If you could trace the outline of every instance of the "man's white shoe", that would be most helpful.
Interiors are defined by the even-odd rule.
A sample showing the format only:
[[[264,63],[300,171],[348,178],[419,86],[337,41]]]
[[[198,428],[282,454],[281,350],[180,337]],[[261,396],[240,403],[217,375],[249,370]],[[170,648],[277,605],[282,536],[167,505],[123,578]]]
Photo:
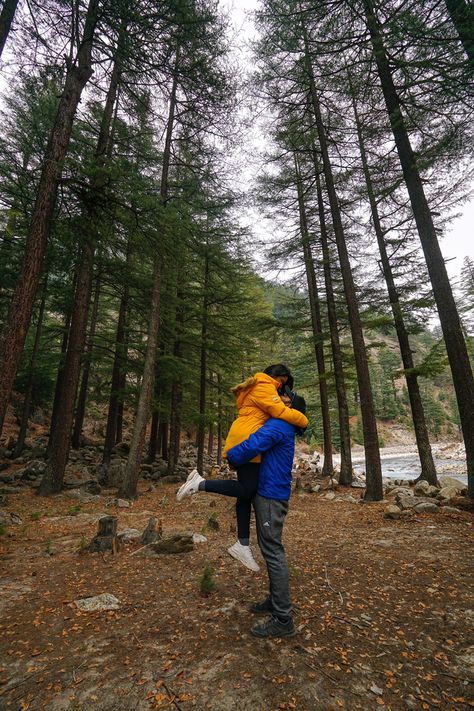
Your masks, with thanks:
[[[204,479],[195,468],[188,476],[186,481],[179,489],[176,496],[177,500],[180,501],[184,498],[198,492],[200,482],[205,480]]]
[[[238,541],[228,549],[228,553],[234,558],[240,562],[246,567],[254,572],[258,572],[260,568],[253,556],[250,546],[245,546],[243,545]]]

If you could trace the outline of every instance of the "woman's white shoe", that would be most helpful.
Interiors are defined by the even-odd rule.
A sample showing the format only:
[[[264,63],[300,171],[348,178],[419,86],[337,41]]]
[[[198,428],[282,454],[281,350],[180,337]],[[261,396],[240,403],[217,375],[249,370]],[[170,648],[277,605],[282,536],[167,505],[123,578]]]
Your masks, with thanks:
[[[195,468],[188,476],[186,481],[179,489],[176,495],[177,500],[180,501],[184,498],[198,492],[200,482],[205,480],[204,479]]]
[[[228,548],[228,553],[234,558],[243,564],[247,568],[255,572],[259,572],[260,568],[253,556],[250,546],[246,546],[242,545],[238,540],[235,544]]]

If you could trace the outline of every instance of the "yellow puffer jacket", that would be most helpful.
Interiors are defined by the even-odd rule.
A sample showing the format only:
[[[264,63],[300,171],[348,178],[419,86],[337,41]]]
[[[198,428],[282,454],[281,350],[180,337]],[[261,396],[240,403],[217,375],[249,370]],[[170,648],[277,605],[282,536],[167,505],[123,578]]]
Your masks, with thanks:
[[[235,386],[232,390],[236,396],[238,415],[232,424],[227,436],[224,448],[224,457],[230,448],[242,442],[258,429],[271,417],[284,420],[289,423],[304,429],[308,424],[308,420],[304,414],[285,405],[278,394],[277,389],[281,384],[267,374],[259,372],[239,385]],[[252,462],[259,462],[262,457],[256,457]]]

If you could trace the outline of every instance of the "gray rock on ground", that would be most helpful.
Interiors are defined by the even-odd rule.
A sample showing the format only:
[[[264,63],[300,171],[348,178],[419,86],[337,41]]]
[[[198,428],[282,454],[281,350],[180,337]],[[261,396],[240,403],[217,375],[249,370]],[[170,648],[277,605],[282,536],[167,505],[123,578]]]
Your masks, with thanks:
[[[120,608],[120,600],[110,593],[104,593],[96,596],[75,600],[74,603],[79,610],[85,612],[90,612],[106,610],[115,610]]]
[[[399,507],[393,504],[392,504],[388,506],[387,506],[384,512],[384,518],[397,520],[401,517],[402,511]]]

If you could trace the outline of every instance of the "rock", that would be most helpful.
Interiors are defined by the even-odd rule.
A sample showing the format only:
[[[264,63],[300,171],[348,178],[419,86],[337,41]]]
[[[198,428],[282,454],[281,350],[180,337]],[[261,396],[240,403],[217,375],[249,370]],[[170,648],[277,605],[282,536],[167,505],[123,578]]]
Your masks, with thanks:
[[[312,493],[317,493],[321,490],[321,486],[320,484],[316,484],[311,486],[310,491]]]
[[[383,690],[375,685],[372,685],[369,690],[374,694],[378,696],[382,696],[383,694]]]
[[[436,506],[436,502],[434,500],[427,497],[403,496],[397,495],[396,499],[397,505],[403,509],[413,508],[417,505],[423,503],[428,503]]]
[[[193,543],[203,543],[207,542],[208,539],[204,535],[197,533],[193,533],[192,537]]]
[[[400,508],[397,506],[392,504],[392,505],[387,506],[384,512],[384,518],[396,520],[400,518],[402,512]]]
[[[420,496],[426,496],[430,487],[430,483],[424,480],[419,480],[416,484],[414,488],[414,494]]]
[[[87,484],[85,488],[88,493],[91,494],[97,495],[101,493],[102,489],[98,482],[94,480],[92,480]]]
[[[460,489],[455,486],[446,486],[440,489],[437,496],[438,499],[446,501],[456,497],[460,493]]]
[[[336,497],[336,493],[333,491],[329,491],[322,497],[328,500],[334,500]]]
[[[174,535],[151,544],[148,548],[148,550],[152,550],[158,554],[178,554],[191,551],[194,547],[193,538],[192,534],[187,533],[185,534],[176,534]]]
[[[141,532],[137,529],[132,528],[128,528],[123,531],[118,533],[118,537],[121,542],[126,543],[131,542],[140,538]]]
[[[96,596],[75,600],[74,602],[78,609],[84,612],[91,612],[105,610],[115,610],[120,608],[120,601],[113,595],[108,593],[104,593]]]
[[[391,494],[395,496],[413,496],[413,490],[409,488],[405,487],[391,486],[390,485],[386,487],[385,492]]]
[[[130,505],[130,501],[122,499],[121,500],[120,498],[115,500],[116,505],[120,508],[129,508],[131,504]]]
[[[459,663],[461,668],[466,675],[472,678],[474,675],[474,645],[465,649],[463,653],[456,658]]]
[[[459,492],[466,488],[466,484],[455,478],[449,476],[443,475],[438,477],[439,485],[440,483],[441,488],[448,487],[452,486],[457,488]]]
[[[436,503],[432,502],[420,502],[413,507],[413,510],[417,513],[436,513],[440,511],[439,507]]]
[[[447,505],[449,506],[445,506],[441,507],[441,511],[451,513],[460,513],[461,511],[461,509],[451,506]]]
[[[449,500],[449,505],[457,507],[464,511],[469,511],[474,512],[474,499],[466,496],[457,496]],[[440,503],[443,504],[443,502]]]

